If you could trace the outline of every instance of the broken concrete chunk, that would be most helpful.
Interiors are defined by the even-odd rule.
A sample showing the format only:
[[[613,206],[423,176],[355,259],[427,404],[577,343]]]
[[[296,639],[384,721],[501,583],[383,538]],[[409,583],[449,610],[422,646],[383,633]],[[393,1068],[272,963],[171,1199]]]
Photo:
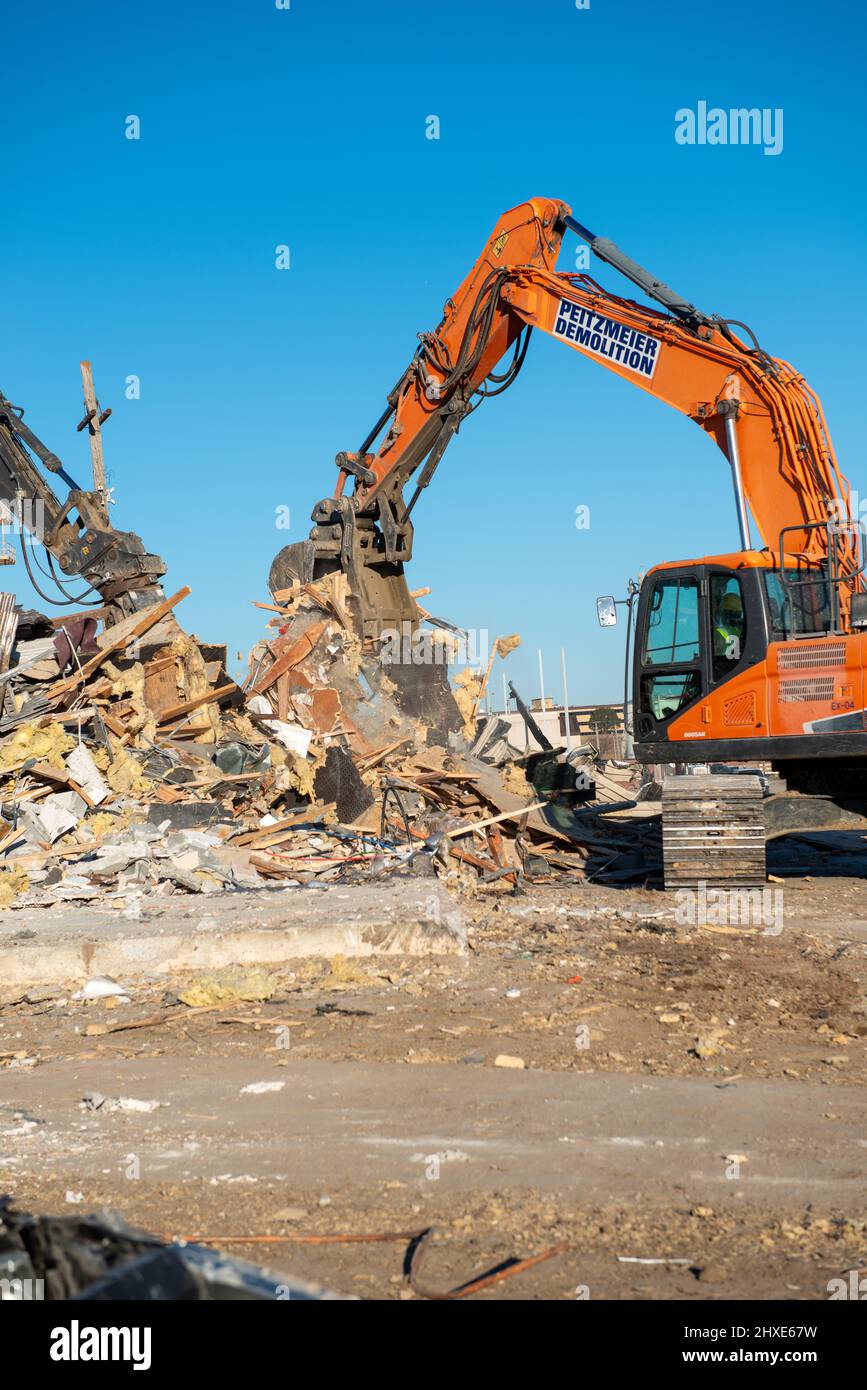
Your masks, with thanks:
[[[51,794],[37,803],[23,803],[19,809],[19,823],[30,843],[54,843],[62,836],[75,828],[86,808],[85,801],[74,792]]]
[[[124,988],[111,976],[95,976],[88,980],[85,985],[71,996],[75,1000],[87,1000],[101,998],[114,997],[123,1002],[129,1002],[129,996]]]
[[[82,788],[95,806],[100,805],[110,794],[109,788],[98,770],[91,754],[84,744],[79,743],[66,758],[66,766],[74,779]]]

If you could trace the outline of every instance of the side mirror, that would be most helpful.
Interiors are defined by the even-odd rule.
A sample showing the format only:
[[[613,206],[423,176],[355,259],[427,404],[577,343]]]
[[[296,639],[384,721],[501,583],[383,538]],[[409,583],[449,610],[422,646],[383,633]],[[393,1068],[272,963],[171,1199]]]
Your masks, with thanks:
[[[617,621],[616,604],[613,596],[603,596],[596,599],[597,618],[600,626],[605,627],[616,625]]]

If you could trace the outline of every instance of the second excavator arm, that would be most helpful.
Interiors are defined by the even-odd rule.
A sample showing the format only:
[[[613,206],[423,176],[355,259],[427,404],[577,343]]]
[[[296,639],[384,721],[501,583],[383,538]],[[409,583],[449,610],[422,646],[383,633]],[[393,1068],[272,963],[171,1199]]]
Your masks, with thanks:
[[[118,618],[159,600],[163,594],[158,582],[167,569],[161,558],[148,553],[138,535],[111,527],[103,500],[96,492],[80,489],[59,460],[23,421],[23,412],[0,393],[0,509],[20,532],[22,556],[36,592],[49,603],[77,608],[98,594],[98,601],[110,609],[106,619]],[[35,575],[24,532],[45,546],[50,570],[44,577]],[[85,595],[68,595],[64,580],[81,576],[89,587]],[[41,470],[58,477],[71,491],[62,503]],[[57,592],[43,593],[41,583],[52,580]],[[63,577],[55,573],[52,562],[56,561]]]

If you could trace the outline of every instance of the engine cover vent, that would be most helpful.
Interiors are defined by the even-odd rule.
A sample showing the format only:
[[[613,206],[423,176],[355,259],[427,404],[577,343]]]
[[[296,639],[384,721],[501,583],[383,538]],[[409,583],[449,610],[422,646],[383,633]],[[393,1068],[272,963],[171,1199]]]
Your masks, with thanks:
[[[845,664],[845,643],[839,643],[820,645],[804,642],[781,647],[777,654],[778,670],[837,667]]]
[[[756,722],[756,704],[754,691],[749,691],[727,701],[723,708],[723,721],[725,725],[730,727],[747,726],[754,726]]]
[[[782,703],[796,703],[826,701],[832,701],[834,694],[834,676],[829,676],[809,678],[781,680],[779,687],[779,695]]]

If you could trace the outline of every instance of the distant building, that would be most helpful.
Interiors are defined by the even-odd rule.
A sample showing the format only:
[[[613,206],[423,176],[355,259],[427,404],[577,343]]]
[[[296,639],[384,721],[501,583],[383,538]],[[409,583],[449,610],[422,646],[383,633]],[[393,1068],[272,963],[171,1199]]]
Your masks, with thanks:
[[[596,746],[601,756],[620,759],[629,756],[628,743],[624,727],[622,705],[569,705],[569,734],[572,745],[590,743]],[[538,697],[531,702],[530,709],[533,718],[553,746],[564,746],[567,741],[566,714],[564,707],[555,705],[551,699],[546,697],[544,710]],[[519,712],[510,710],[500,716],[508,721],[510,726],[509,741],[515,748],[534,750],[540,746],[527,729]]]

